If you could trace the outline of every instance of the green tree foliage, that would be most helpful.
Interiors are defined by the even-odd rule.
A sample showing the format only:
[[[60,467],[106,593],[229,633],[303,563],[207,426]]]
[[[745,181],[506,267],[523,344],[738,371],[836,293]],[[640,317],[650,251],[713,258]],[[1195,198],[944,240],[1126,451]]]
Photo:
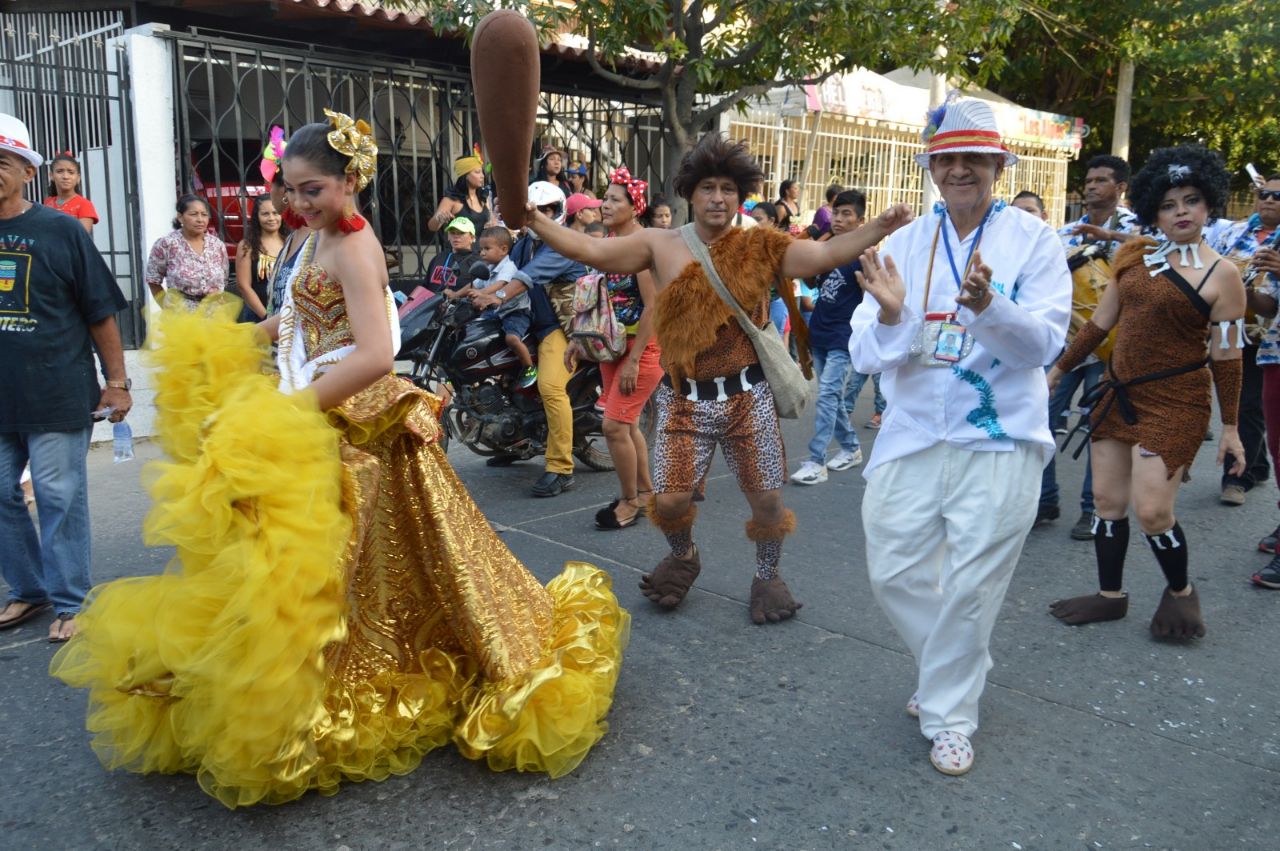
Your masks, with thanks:
[[[1240,183],[1246,182],[1242,166],[1250,160],[1266,171],[1280,171],[1280,25],[1276,0],[1109,0],[1056,0],[1035,5],[1029,3],[1014,28],[1005,66],[988,86],[1022,105],[1083,117],[1091,128],[1077,171],[1090,154],[1110,153],[1118,71],[1122,57],[1135,61],[1130,160],[1139,165],[1152,148],[1184,142],[1201,142],[1223,153]]]
[[[663,107],[665,142],[672,154],[682,150],[729,109],[739,108],[778,85],[820,80],[856,66],[887,70],[899,66],[932,67],[983,82],[1002,72],[1003,60],[998,49],[1012,34],[1022,0],[972,0],[942,4],[935,0],[581,0],[575,3],[519,0],[497,3],[444,0],[384,0],[388,7],[410,8],[425,15],[438,31],[469,32],[477,20],[495,7],[515,8],[530,17],[547,39],[557,32],[572,32],[589,40],[588,59],[592,72],[614,85],[660,100]],[[934,55],[940,41],[949,47],[945,58]],[[636,63],[637,52],[650,56],[652,62]],[[981,53],[983,62],[969,61]]]

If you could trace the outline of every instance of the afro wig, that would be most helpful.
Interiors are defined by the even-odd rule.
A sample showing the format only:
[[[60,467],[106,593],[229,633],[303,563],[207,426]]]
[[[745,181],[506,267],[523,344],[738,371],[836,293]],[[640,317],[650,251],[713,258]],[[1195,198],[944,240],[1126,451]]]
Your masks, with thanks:
[[[1183,145],[1154,150],[1141,169],[1133,177],[1128,188],[1128,194],[1133,210],[1143,225],[1154,225],[1159,207],[1168,191],[1174,187],[1193,186],[1202,192],[1211,216],[1222,216],[1228,196],[1230,176],[1219,154],[1200,145]]]
[[[748,196],[760,188],[765,176],[758,162],[750,152],[745,142],[732,141],[720,133],[707,133],[683,156],[673,181],[673,189],[686,200],[691,200],[695,189],[702,180],[713,177],[725,177],[733,181],[737,188],[739,201],[745,201]]]

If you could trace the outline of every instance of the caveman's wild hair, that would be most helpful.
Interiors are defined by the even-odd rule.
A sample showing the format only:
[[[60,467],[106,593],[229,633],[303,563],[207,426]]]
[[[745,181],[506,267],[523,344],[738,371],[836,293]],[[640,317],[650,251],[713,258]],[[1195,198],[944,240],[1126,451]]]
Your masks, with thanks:
[[[1169,190],[1176,187],[1193,186],[1202,192],[1211,217],[1222,217],[1228,196],[1230,176],[1219,154],[1200,145],[1184,145],[1153,150],[1143,167],[1133,176],[1128,189],[1128,196],[1133,210],[1143,225],[1153,225],[1160,205]]]
[[[716,177],[727,177],[735,183],[740,201],[759,189],[764,180],[764,174],[755,158],[751,155],[745,142],[732,142],[719,132],[705,134],[694,147],[683,156],[673,182],[674,189],[683,198],[690,200],[698,184],[707,178]]]

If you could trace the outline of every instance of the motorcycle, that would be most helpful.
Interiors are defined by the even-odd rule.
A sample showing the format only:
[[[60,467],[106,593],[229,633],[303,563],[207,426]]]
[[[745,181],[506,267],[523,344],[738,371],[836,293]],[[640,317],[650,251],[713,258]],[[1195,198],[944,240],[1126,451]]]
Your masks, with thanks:
[[[547,434],[546,418],[537,386],[519,388],[518,379],[522,370],[518,357],[507,347],[499,320],[491,314],[483,314],[466,299],[452,299],[419,288],[400,309],[402,345],[396,359],[411,361],[412,370],[404,376],[416,385],[447,400],[441,417],[445,432],[444,445],[454,437],[478,455],[523,461],[545,453]],[[569,381],[567,391],[573,413],[573,455],[587,467],[601,472],[615,469],[602,433],[603,412],[595,406],[601,392],[601,373],[596,363],[582,363]],[[642,411],[640,425],[650,435],[656,419],[652,397]],[[465,272],[464,278],[484,278],[489,272],[480,264]],[[537,365],[537,342],[528,334],[523,338]]]

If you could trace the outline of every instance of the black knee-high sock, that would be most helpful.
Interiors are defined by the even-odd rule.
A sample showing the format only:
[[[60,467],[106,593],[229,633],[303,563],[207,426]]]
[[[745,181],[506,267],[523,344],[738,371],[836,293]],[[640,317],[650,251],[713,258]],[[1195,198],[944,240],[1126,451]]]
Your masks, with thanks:
[[[1128,516],[1115,520],[1104,519],[1095,514],[1093,524],[1094,540],[1100,591],[1117,592],[1122,591],[1124,565],[1130,534]]]
[[[1175,523],[1170,530],[1153,536],[1147,535],[1147,540],[1165,576],[1169,589],[1175,592],[1183,591],[1188,586],[1188,549],[1185,535],[1179,524]]]

